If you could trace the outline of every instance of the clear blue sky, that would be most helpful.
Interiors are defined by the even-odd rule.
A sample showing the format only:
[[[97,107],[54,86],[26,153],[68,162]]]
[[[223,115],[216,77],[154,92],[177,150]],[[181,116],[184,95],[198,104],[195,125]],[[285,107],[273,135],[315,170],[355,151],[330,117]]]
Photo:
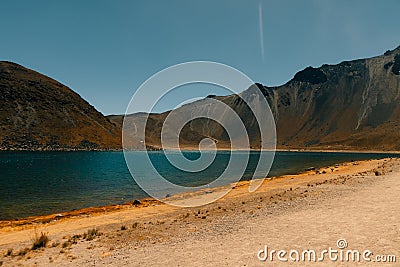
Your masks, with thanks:
[[[114,1],[90,0],[79,1],[71,0],[2,0],[0,6],[1,16],[0,60],[13,61],[45,74],[67,85],[105,114],[123,113],[135,89],[150,76],[168,66],[192,60],[209,60],[228,64],[242,71],[255,81],[268,85],[280,85],[291,79],[296,72],[310,65],[317,67],[325,63],[338,63],[344,60],[374,56],[400,45],[400,24],[399,19],[400,1],[396,0],[249,0],[179,0],[118,0]],[[259,10],[260,2],[262,7],[264,55],[262,58]],[[173,99],[169,99],[159,110],[175,106]]]

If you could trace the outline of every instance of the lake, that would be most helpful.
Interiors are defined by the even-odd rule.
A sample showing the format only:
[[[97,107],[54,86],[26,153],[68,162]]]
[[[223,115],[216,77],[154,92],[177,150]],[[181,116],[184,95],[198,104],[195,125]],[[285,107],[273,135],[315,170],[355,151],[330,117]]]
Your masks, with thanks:
[[[21,218],[29,216],[56,213],[87,207],[124,203],[131,200],[143,198],[149,196],[140,189],[131,176],[125,161],[123,152],[14,152],[4,152],[0,153],[0,220]],[[360,153],[305,152],[276,152],[274,161],[269,176],[275,176],[300,173],[309,167],[321,167],[354,160],[375,159],[386,157],[395,157],[399,155],[389,154]],[[196,186],[206,184],[219,176],[229,162],[230,152],[226,151],[219,151],[211,165],[203,171],[196,173],[189,173],[178,169],[171,165],[162,152],[149,152],[151,160],[156,168],[169,180],[178,184],[189,186]],[[259,156],[259,152],[251,152],[247,168],[241,179],[251,179]],[[195,159],[199,157],[199,152],[184,152],[185,157],[189,159]],[[149,175],[144,168],[140,175]],[[136,154],[144,152],[131,152],[134,160]]]

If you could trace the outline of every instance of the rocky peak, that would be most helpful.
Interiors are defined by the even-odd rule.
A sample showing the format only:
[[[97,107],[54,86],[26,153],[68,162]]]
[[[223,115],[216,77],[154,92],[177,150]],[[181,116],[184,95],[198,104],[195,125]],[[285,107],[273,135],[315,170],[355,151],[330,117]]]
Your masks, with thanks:
[[[314,68],[310,66],[295,74],[294,78],[293,79],[294,81],[305,82],[312,84],[318,84],[323,83],[327,81],[327,77],[322,70],[318,68]]]

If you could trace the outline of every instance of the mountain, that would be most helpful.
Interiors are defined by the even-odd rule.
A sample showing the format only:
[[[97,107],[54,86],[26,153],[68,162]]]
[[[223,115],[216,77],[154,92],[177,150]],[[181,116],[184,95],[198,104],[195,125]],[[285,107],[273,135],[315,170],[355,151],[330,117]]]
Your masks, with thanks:
[[[31,150],[100,149],[119,149],[121,145],[120,129],[72,90],[58,82],[44,75],[14,63],[1,61],[0,67],[0,149]]]
[[[250,134],[251,147],[255,148],[259,147],[260,139],[257,130],[257,123],[248,108],[240,98],[250,99],[255,90],[260,90],[269,103],[276,122],[277,136],[277,147],[284,149],[311,149],[400,150],[400,47],[393,50],[389,50],[382,55],[373,58],[350,61],[345,61],[336,65],[324,65],[318,68],[309,67],[299,72],[286,84],[276,87],[267,87],[260,84],[251,87],[238,95],[220,96],[210,96],[202,100],[187,104],[175,110],[174,113],[185,117],[188,112],[195,114],[205,109],[212,110],[211,99],[217,99],[229,105],[240,116]],[[185,125],[180,136],[180,144],[184,147],[197,147],[200,140],[206,137],[214,139],[220,148],[229,148],[229,139],[224,129],[211,120],[203,119],[197,119]],[[163,123],[169,112],[159,114],[150,114],[146,128],[146,144],[155,147],[160,147],[160,134]],[[125,130],[129,133],[130,147],[140,147],[140,141],[135,136],[135,130],[145,126],[145,113],[129,115],[126,119]],[[119,116],[109,118],[122,126],[123,117]]]
[[[319,68],[308,68],[296,74],[293,79],[283,86],[275,88],[263,88],[267,93],[277,122],[278,144],[283,147],[313,147],[341,149],[366,149],[389,150],[400,150],[399,126],[400,120],[400,47],[392,51],[387,51],[384,55],[373,58],[343,62],[337,65],[324,65]]]
[[[178,121],[187,118],[188,114],[204,114],[204,112],[213,112],[223,120],[230,121],[229,116],[215,106],[215,100],[222,101],[235,111],[244,123],[250,139],[251,148],[260,147],[260,135],[257,122],[243,99],[251,101],[256,105],[258,100],[254,98],[255,90],[263,95],[270,105],[276,123],[277,135],[277,147],[283,149],[379,150],[400,150],[400,47],[376,57],[343,62],[336,65],[324,65],[318,68],[309,67],[299,72],[286,84],[276,87],[267,87],[260,84],[255,84],[238,95],[218,96],[211,95],[201,100],[184,105],[173,111]],[[72,90],[51,78],[11,62],[0,62],[0,149],[34,150],[93,149],[121,149],[121,130],[125,119],[124,129],[127,133],[127,144],[128,148],[143,149],[143,140],[137,133],[146,126],[146,149],[157,149],[161,147],[161,129],[170,111],[159,114],[132,114],[125,117],[121,115],[104,116]],[[227,132],[213,120],[202,118],[186,123],[178,137],[182,148],[197,148],[200,141],[205,138],[210,138],[216,141],[218,148],[229,148],[231,144]],[[177,133],[167,132],[172,136]]]

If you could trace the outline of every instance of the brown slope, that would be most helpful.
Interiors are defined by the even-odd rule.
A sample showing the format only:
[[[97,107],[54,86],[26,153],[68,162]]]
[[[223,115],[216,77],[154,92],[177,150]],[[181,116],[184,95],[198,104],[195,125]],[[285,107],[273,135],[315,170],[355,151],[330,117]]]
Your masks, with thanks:
[[[64,149],[115,149],[120,148],[120,129],[112,123],[92,106],[69,88],[50,78],[32,70],[11,62],[0,62],[0,149],[26,149],[30,150],[45,149],[53,150]]]
[[[259,147],[259,135],[256,122],[241,98],[251,99],[252,90],[260,90],[269,102],[275,118],[277,129],[277,148],[300,148],[378,150],[400,150],[400,46],[394,50],[387,51],[384,55],[372,58],[343,62],[337,65],[324,65],[319,68],[310,67],[296,74],[294,78],[283,86],[275,87],[265,87],[259,84],[250,88],[239,95],[233,95],[215,98],[226,103],[237,112],[247,127],[253,148]],[[186,126],[181,133],[180,139],[182,146],[196,146],[201,139],[205,137],[216,139],[221,148],[229,146],[228,138],[222,128],[210,121],[202,119],[194,121]],[[150,114],[146,135],[147,145],[160,146],[160,131],[167,112],[162,114]],[[186,113],[211,107],[207,98],[176,109],[184,117]],[[144,127],[143,114],[129,115],[127,127],[128,132],[133,127]],[[135,140],[134,133],[131,139]]]

